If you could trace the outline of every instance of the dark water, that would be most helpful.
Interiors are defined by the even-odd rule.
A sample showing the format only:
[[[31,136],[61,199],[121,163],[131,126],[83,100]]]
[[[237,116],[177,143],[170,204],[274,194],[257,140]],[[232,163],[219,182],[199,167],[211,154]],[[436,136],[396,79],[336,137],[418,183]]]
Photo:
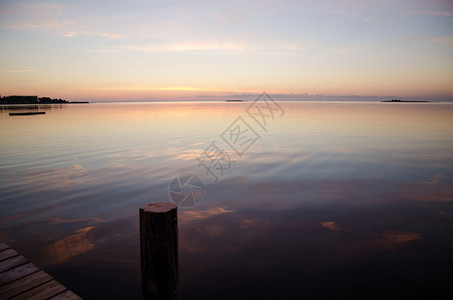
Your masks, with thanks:
[[[199,170],[197,158],[214,141],[229,150],[220,136],[240,115],[260,136],[241,156],[230,150],[233,163],[216,182],[208,176],[203,177],[205,192],[203,200],[195,207],[179,209],[181,299],[270,299],[319,298],[324,299],[453,298],[453,104],[427,103],[357,103],[281,102],[284,116],[276,115],[264,130],[245,112],[250,103],[193,103],[131,103],[72,105],[51,105],[38,108],[46,111],[46,115],[24,116],[8,116],[10,108],[3,107],[0,113],[0,239],[8,243],[85,299],[139,299],[138,207],[142,203],[168,201],[168,184],[178,173]]]

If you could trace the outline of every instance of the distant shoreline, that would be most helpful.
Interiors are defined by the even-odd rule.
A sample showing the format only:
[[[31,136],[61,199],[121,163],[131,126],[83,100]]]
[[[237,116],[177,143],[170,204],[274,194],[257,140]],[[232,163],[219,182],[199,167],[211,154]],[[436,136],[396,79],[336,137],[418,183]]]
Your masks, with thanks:
[[[391,100],[382,100],[381,102],[399,103],[428,103],[432,101],[422,100],[405,100],[393,99]]]
[[[91,102],[81,101],[72,101],[70,102],[64,102],[46,103],[10,103],[0,102],[0,105],[46,105],[63,104],[88,104]]]
[[[105,104],[114,103],[140,103],[144,104],[155,103],[222,103],[241,103],[254,102],[250,100],[229,99],[225,100],[215,99],[217,100],[161,100],[139,101],[125,101],[121,100],[115,101],[75,101],[59,102],[45,103],[41,102],[35,103],[25,103],[9,102],[5,102],[0,100],[0,106],[5,105],[13,105],[17,106],[32,105],[45,105],[68,104],[96,104],[107,103]],[[445,100],[441,101],[429,100],[408,100],[392,101],[399,99],[385,100],[378,99],[372,100],[292,100],[274,99],[278,102],[295,103],[301,102],[300,103],[306,102],[307,103],[313,102],[320,103],[424,103],[428,104],[429,103],[433,104],[437,103],[452,104],[453,100],[449,101]]]
[[[75,104],[90,103],[85,101],[81,102],[75,101],[69,101],[59,98],[61,99],[53,99],[49,97],[43,97],[33,96],[25,95],[27,96],[21,95],[9,95],[11,96],[6,96],[0,97],[0,105],[9,105],[24,104],[28,105],[51,104]]]

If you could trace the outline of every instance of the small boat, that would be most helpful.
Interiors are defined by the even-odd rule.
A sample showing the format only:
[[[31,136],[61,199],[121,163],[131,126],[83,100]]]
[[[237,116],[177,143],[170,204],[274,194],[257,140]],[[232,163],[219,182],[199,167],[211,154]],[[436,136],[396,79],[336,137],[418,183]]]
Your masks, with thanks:
[[[10,116],[27,115],[30,115],[45,114],[45,112],[16,112],[14,113],[9,113]]]

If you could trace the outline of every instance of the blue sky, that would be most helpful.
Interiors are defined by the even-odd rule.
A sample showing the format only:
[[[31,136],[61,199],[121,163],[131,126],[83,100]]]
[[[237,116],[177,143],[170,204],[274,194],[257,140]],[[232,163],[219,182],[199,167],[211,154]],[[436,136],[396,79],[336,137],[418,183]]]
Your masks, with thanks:
[[[310,99],[317,95],[339,99],[349,95],[444,100],[453,99],[453,1],[422,1],[415,0],[379,1],[196,1],[0,1],[0,94],[32,94],[77,100],[145,100],[227,98],[233,95],[253,96],[264,90],[287,99]]]

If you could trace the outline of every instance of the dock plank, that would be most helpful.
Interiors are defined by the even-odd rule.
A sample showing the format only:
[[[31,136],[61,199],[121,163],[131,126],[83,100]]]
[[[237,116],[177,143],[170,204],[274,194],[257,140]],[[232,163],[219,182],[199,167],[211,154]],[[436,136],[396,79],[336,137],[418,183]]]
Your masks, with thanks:
[[[39,268],[35,266],[35,265],[31,263],[27,263],[18,267],[2,273],[0,273],[0,286],[21,278],[33,273],[39,271]]]
[[[14,256],[8,259],[1,262],[0,267],[0,273],[16,267],[26,263],[29,261],[24,257],[20,255],[16,256]]]
[[[58,282],[45,272],[41,270],[27,259],[8,246],[5,242],[0,241],[0,299],[32,299],[37,300],[52,299],[56,300],[61,299],[66,299],[70,300],[79,299],[83,299]]]
[[[19,255],[14,249],[9,248],[2,251],[0,251],[0,261],[2,261],[11,258],[11,257]]]
[[[8,248],[11,248],[5,243],[0,241],[0,251],[2,251]]]
[[[15,296],[19,295],[23,292],[36,287],[54,279],[49,275],[43,271],[38,272],[34,273],[15,281],[9,283],[5,285],[0,287],[0,299],[8,299]]]
[[[12,300],[45,300],[57,295],[67,290],[65,287],[55,280],[52,280],[46,283],[45,283],[25,292],[18,295],[10,299]]]

